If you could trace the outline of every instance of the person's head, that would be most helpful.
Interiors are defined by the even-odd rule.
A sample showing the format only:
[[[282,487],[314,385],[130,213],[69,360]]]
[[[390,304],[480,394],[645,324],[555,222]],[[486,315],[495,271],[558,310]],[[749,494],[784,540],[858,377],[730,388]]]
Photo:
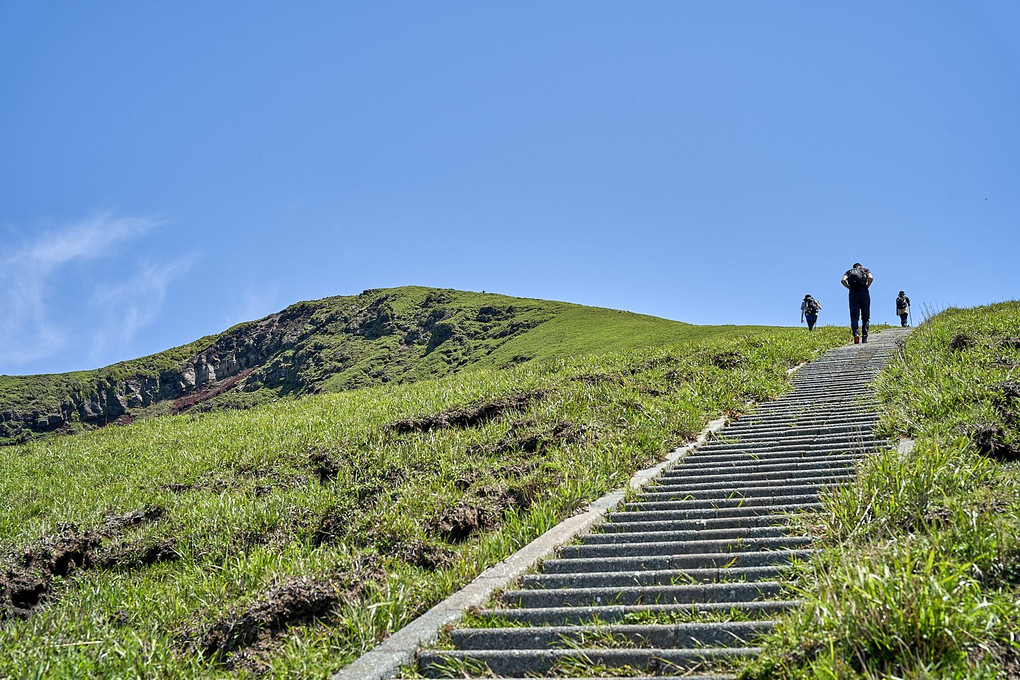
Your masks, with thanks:
[[[857,262],[855,262],[852,266],[853,268],[857,268],[862,266],[861,263]]]
[[[810,299],[812,296],[810,294],[806,294],[804,297],[805,300]]]
[[[905,291],[900,290],[898,294],[900,296],[905,296]]]

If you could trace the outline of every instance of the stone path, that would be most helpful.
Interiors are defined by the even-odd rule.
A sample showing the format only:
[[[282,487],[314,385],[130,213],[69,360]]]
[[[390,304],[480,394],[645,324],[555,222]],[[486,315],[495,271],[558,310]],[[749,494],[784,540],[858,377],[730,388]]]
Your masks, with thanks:
[[[546,560],[540,572],[526,576],[514,588],[503,592],[496,606],[478,613],[472,626],[452,630],[453,648],[420,651],[417,669],[427,677],[635,677],[728,678],[725,669],[759,653],[753,638],[772,628],[774,615],[799,604],[784,594],[784,564],[812,553],[810,537],[792,534],[786,526],[786,513],[818,509],[818,492],[853,481],[857,461],[887,443],[877,440],[872,431],[878,416],[869,384],[891,357],[905,332],[897,329],[874,334],[868,344],[839,347],[799,370],[790,393],[727,425],[715,438],[669,470],[575,544],[562,547],[558,558]]]

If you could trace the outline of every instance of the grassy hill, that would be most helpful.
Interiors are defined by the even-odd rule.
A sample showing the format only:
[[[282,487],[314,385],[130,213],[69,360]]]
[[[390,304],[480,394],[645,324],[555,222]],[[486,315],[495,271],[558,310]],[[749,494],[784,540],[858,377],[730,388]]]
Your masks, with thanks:
[[[19,443],[43,432],[68,431],[184,411],[250,407],[283,398],[434,378],[474,368],[497,368],[555,357],[619,350],[704,337],[725,337],[750,330],[736,327],[700,327],[632,313],[563,303],[486,294],[405,286],[299,303],[278,313],[168,351],[100,369],[58,375],[0,376],[0,443]]]
[[[697,433],[709,419],[787,390],[787,369],[846,339],[842,330],[697,327],[627,313],[500,296],[405,288],[295,305],[282,313],[163,355],[86,374],[45,377],[48,400],[64,386],[139,375],[174,379],[196,365],[227,366],[224,356],[259,356],[229,388],[160,417],[0,449],[0,669],[0,677],[325,677],[505,556]],[[199,412],[194,406],[232,404],[234,399],[251,409]],[[256,352],[244,339],[261,332],[272,351]],[[196,391],[149,404],[150,412],[203,389],[196,379]]]

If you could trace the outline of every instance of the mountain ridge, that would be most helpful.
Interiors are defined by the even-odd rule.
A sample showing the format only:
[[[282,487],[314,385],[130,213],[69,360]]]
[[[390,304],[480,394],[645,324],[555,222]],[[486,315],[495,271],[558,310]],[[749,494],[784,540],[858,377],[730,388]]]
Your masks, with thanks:
[[[614,343],[614,331],[631,333],[668,326],[690,330],[691,325],[622,311],[559,302],[416,286],[405,286],[299,302],[266,317],[236,325],[224,331],[166,351],[89,371],[29,376],[0,376],[0,444],[19,444],[39,434],[131,422],[134,418],[196,410],[251,407],[274,399],[436,377],[479,365],[498,368],[553,355],[566,344],[577,344],[577,326],[581,325],[592,349]]]

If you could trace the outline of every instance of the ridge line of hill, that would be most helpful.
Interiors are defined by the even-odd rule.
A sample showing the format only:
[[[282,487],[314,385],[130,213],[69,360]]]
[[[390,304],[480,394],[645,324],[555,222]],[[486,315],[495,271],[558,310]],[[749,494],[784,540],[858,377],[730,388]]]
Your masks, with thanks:
[[[612,347],[614,333],[661,332],[663,325],[688,330],[690,325],[616,310],[493,294],[409,286],[296,303],[281,311],[167,351],[89,371],[33,376],[0,376],[0,444],[20,444],[38,435],[128,423],[135,419],[176,413],[250,407],[282,398],[438,377],[473,367],[500,368],[553,355],[578,342],[578,336],[590,338],[589,346],[577,346],[579,352]]]

